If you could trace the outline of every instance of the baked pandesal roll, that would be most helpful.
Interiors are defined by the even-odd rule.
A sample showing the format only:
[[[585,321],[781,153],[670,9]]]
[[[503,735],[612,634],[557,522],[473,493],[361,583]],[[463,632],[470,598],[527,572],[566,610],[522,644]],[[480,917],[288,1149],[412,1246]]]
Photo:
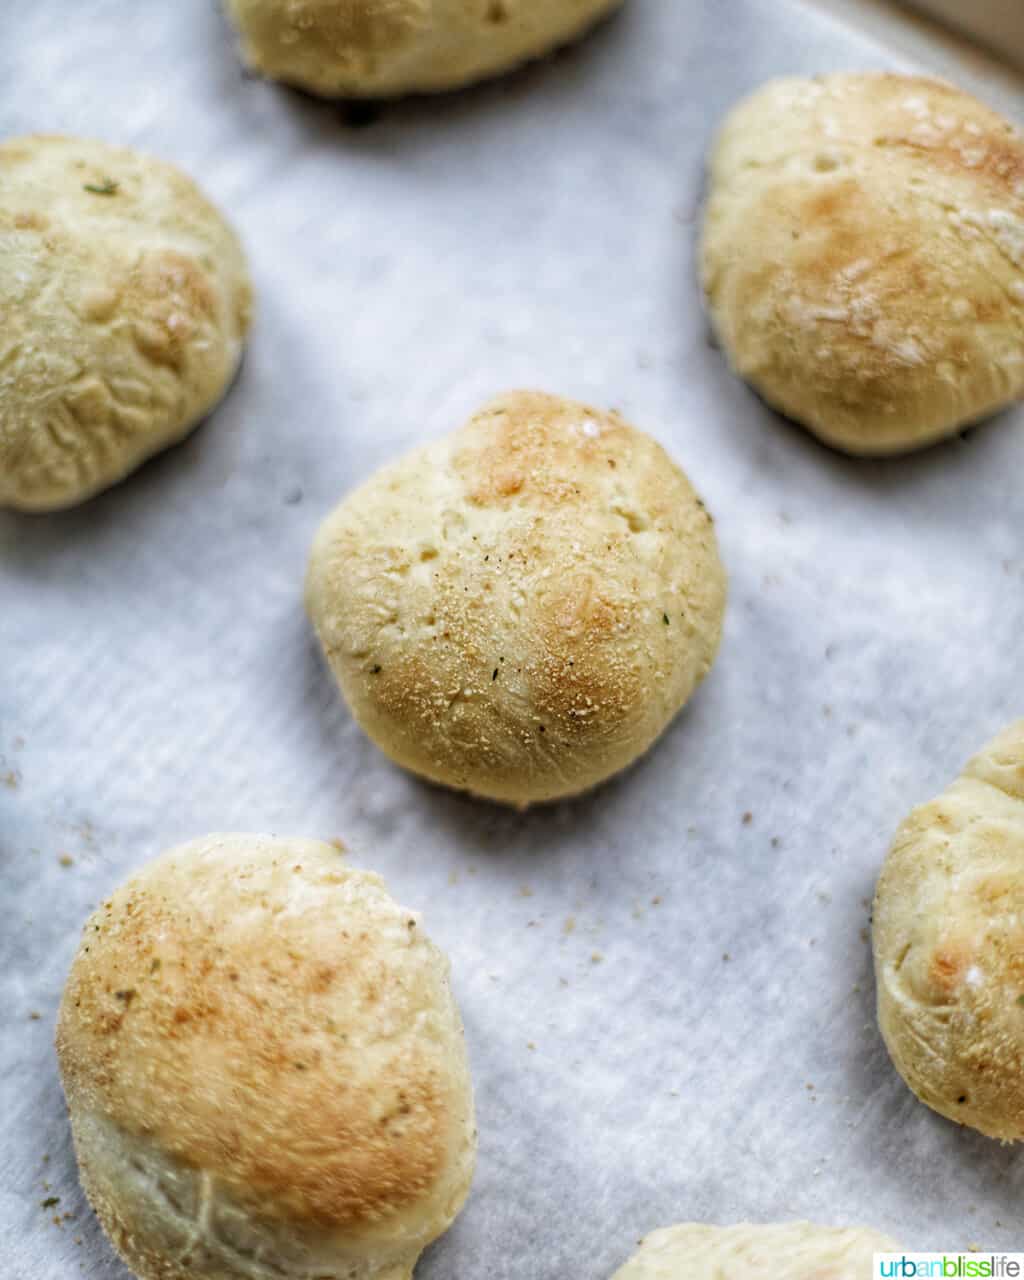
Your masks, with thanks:
[[[714,327],[733,366],[770,404],[801,423],[827,443],[852,454],[890,454],[923,447],[1013,402],[1024,393],[1024,137],[1007,121],[952,84],[898,74],[835,74],[812,79],[783,79],[767,85],[731,112],[714,147],[701,255],[703,283]]]
[[[765,1226],[745,1224],[727,1227],[688,1224],[657,1231],[643,1240],[639,1252],[616,1274],[613,1280],[826,1280],[866,1280],[872,1274],[874,1252],[897,1252],[899,1245],[871,1230],[827,1228],[801,1222]]]
[[[445,90],[461,86],[507,70],[546,53],[582,34],[623,0],[245,0],[228,0],[228,7],[240,33],[244,57],[255,71],[323,96],[370,97]]]
[[[1024,721],[1017,722],[982,750],[944,794],[915,810],[900,827],[880,878],[875,899],[873,937],[880,1028],[894,1064],[916,1096],[945,1117],[1007,1142],[1024,1139]]]
[[[462,1027],[448,984],[448,964],[412,914],[392,901],[378,876],[348,868],[335,847],[313,841],[219,834],[173,849],[128,880],[88,921],[58,1015],[57,1048],[83,1186],[104,1228],[126,1264],[144,1280],[408,1280],[421,1250],[450,1225],[468,1194],[475,1158],[473,1101]]]
[[[546,394],[519,392],[495,399],[460,430],[387,466],[346,499],[322,525],[312,550],[307,579],[307,607],[323,648],[357,722],[391,759],[427,779],[520,807],[582,792],[628,766],[655,741],[707,673],[718,649],[726,591],[712,520],[685,476],[655,441],[613,415]]]
[[[73,505],[120,480],[152,454],[183,438],[221,398],[238,366],[250,318],[251,290],[244,253],[232,229],[191,180],[169,165],[130,149],[67,137],[30,136],[0,143],[0,506],[42,512]]]

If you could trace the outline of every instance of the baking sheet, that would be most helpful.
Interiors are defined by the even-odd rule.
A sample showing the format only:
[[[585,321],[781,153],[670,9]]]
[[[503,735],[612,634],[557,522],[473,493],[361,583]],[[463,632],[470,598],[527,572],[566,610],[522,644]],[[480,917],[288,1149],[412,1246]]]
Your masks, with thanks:
[[[909,0],[919,9],[942,21],[958,27],[975,38],[984,42],[1020,63],[1024,63],[1024,10],[1018,0],[971,0],[971,4],[964,4],[962,0]]]
[[[223,17],[209,1],[41,0],[0,14],[1,132],[65,129],[148,147],[192,171],[239,225],[251,255],[261,305],[248,358],[228,401],[189,441],[83,509],[51,518],[0,517],[0,1003],[0,1272],[6,1280],[124,1277],[79,1194],[51,1044],[58,995],[86,913],[133,866],[171,844],[218,828],[345,837],[354,862],[378,869],[449,954],[472,1054],[480,1124],[479,1172],[465,1214],[422,1263],[419,1280],[606,1280],[646,1230],[680,1220],[808,1219],[870,1224],[917,1248],[1021,1247],[1024,1164],[1017,1152],[951,1126],[916,1102],[890,1068],[874,1024],[867,905],[890,835],[908,807],[939,790],[990,735],[1020,712],[1024,419],[1020,413],[907,461],[869,464],[840,459],[764,410],[709,347],[692,277],[694,219],[708,130],[735,97],[771,74],[899,63],[887,49],[797,0],[638,0],[579,48],[482,90],[388,107],[371,126],[353,129],[343,110],[242,76]],[[521,816],[435,790],[399,773],[356,731],[317,654],[300,603],[305,557],[316,524],[343,492],[397,452],[455,426],[491,392],[525,384],[620,408],[681,458],[715,515],[732,586],[725,642],[713,676],[656,750],[625,777],[585,799]]]

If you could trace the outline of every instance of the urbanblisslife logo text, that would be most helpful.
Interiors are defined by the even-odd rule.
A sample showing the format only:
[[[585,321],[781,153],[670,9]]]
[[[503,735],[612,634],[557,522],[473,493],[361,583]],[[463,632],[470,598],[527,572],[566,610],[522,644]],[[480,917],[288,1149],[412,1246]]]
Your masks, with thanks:
[[[873,1277],[877,1280],[971,1280],[976,1278],[1024,1280],[1024,1253],[891,1253],[875,1255]]]

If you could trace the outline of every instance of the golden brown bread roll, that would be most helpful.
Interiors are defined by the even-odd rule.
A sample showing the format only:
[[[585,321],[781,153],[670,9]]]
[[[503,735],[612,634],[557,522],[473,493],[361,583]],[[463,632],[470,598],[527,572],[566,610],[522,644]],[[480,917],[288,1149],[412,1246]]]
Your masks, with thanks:
[[[129,879],[89,920],[66,986],[58,1022],[57,1047],[83,1187],[122,1259],[144,1280],[407,1280],[422,1249],[450,1225],[468,1194],[476,1152],[472,1095],[461,1023],[448,986],[448,965],[413,915],[394,903],[377,876],[348,868],[335,847],[306,840],[214,835],[170,851]]]
[[[878,883],[874,914],[874,947],[880,1027],[894,1064],[916,1096],[942,1115],[1004,1141],[1024,1140],[1024,721],[1018,721],[983,749],[940,797],[916,809],[900,827]]]
[[[228,0],[228,7],[240,32],[245,59],[258,72],[325,96],[372,97],[456,88],[511,68],[575,38],[623,0]]]
[[[33,136],[0,143],[0,506],[43,512],[78,503],[121,479],[151,455],[184,437],[222,396],[238,366],[250,320],[251,288],[243,251],[233,231],[191,180],[169,165],[129,149],[74,138]]]
[[[520,807],[585,791],[635,761],[659,736],[709,670],[719,645],[726,591],[712,520],[684,474],[657,443],[619,418],[555,396],[520,392],[495,399],[459,431],[386,467],[345,500],[321,527],[311,554],[306,604],[327,657],[358,723],[390,758],[425,778]]]
[[[714,326],[733,367],[770,403],[834,446],[854,454],[892,454],[925,446],[1011,403],[1024,393],[1024,140],[1011,124],[956,87],[922,77],[891,74],[838,74],[771,82],[733,110],[720,133],[711,161],[710,187],[701,252],[702,279]]]
[[[643,1240],[639,1251],[616,1275],[613,1280],[867,1280],[872,1273],[874,1252],[898,1252],[898,1246],[876,1232],[863,1229],[824,1228],[800,1221],[766,1226],[743,1224],[727,1227],[687,1224],[655,1232]]]

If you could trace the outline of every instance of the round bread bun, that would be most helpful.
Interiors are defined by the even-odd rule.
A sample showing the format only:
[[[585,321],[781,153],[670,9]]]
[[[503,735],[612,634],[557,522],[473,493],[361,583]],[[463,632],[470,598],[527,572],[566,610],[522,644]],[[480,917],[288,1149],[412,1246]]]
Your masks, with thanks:
[[[914,811],[900,827],[880,878],[875,899],[873,937],[880,1028],[895,1066],[917,1097],[944,1116],[1002,1141],[1024,1140],[1024,719],[991,742],[940,797]]]
[[[929,444],[1017,400],[1024,392],[1024,138],[1008,122],[956,87],[930,79],[894,74],[836,74],[813,79],[787,79],[770,83],[731,112],[714,149],[701,254],[702,279],[713,325],[733,366],[771,404],[831,445],[853,454],[880,455],[909,451]]]
[[[216,834],[170,851],[127,881],[89,920],[65,988],[58,1022],[57,1049],[83,1187],[109,1237],[128,1266],[144,1280],[409,1280],[420,1252],[451,1224],[468,1194],[475,1158],[473,1101],[461,1022],[449,989],[447,963],[412,914],[394,903],[378,876],[348,868],[336,847],[307,840]]]
[[[307,581],[307,609],[352,713],[369,737],[397,763],[430,780],[519,807],[584,792],[629,765],[655,741],[709,671],[719,643],[726,591],[712,520],[683,473],[656,442],[614,415],[541,393],[516,392],[494,400],[457,432],[384,468],[344,501],[322,526],[313,546]]]
[[[745,1224],[727,1227],[688,1224],[657,1231],[643,1240],[639,1251],[612,1280],[826,1280],[865,1280],[872,1273],[873,1253],[898,1251],[899,1245],[871,1230],[827,1228],[801,1222],[765,1226]]]
[[[240,32],[244,58],[254,71],[323,96],[374,97],[457,88],[507,70],[571,41],[620,4],[623,0],[287,0],[228,0],[228,7]]]
[[[74,505],[121,479],[151,455],[184,437],[222,396],[238,366],[250,317],[251,291],[245,259],[235,234],[192,182],[171,166],[129,149],[67,137],[31,136],[0,143],[0,507],[42,512]]]

